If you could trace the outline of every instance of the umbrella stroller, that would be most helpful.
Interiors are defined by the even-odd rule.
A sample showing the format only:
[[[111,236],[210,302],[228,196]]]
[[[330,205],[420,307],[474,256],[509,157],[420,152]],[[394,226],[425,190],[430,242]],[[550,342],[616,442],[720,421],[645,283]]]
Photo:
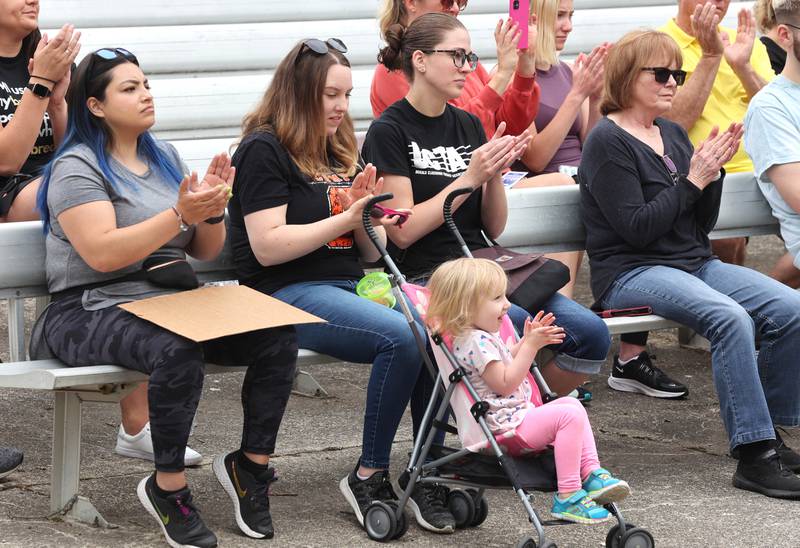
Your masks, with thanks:
[[[426,342],[416,329],[414,316],[403,294],[423,320],[427,309],[428,293],[425,287],[407,283],[374,230],[370,217],[373,205],[391,198],[393,194],[383,194],[370,200],[364,210],[362,219],[366,231],[389,270],[393,291],[415,337],[427,367],[435,379],[435,388],[427,406],[420,432],[430,428],[427,436],[418,436],[414,444],[408,465],[409,481],[396,504],[373,501],[364,515],[364,526],[370,539],[384,542],[401,537],[406,532],[408,525],[404,509],[416,482],[450,485],[460,488],[449,489],[447,502],[459,528],[478,526],[486,519],[489,509],[484,493],[487,488],[512,489],[519,498],[534,529],[534,536],[526,535],[516,545],[521,548],[555,548],[556,544],[546,537],[544,525],[570,524],[562,520],[541,521],[531,502],[533,496],[529,491],[553,492],[557,490],[555,463],[552,450],[531,454],[516,436],[514,430],[496,435],[491,432],[484,419],[489,405],[482,401],[467,377],[467,373],[452,354],[449,337],[429,334],[435,365],[428,354]],[[606,544],[607,548],[653,548],[654,540],[650,533],[625,521],[615,503],[604,506],[618,521],[607,533]],[[538,406],[556,397],[548,388],[534,363],[527,379],[533,388],[531,401]],[[471,256],[452,219],[452,202],[459,195],[469,193],[472,189],[459,189],[448,195],[444,205],[444,221],[459,241],[466,256]],[[433,440],[438,429],[457,434],[461,442],[462,449],[434,445]],[[518,338],[507,315],[503,320],[500,335],[504,341],[514,341]],[[454,416],[457,427],[449,426],[445,420],[450,412]]]

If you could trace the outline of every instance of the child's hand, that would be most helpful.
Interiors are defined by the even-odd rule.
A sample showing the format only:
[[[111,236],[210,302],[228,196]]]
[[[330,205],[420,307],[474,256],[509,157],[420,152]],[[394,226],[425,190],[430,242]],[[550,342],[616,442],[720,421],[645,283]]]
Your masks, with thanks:
[[[555,317],[552,313],[548,313],[545,315],[544,311],[539,311],[534,318],[528,317],[524,326],[523,337],[536,328],[553,325],[555,321]]]
[[[553,325],[534,327],[528,332],[526,324],[526,332],[522,340],[523,343],[532,347],[537,351],[545,346],[562,343],[565,337],[564,328]]]

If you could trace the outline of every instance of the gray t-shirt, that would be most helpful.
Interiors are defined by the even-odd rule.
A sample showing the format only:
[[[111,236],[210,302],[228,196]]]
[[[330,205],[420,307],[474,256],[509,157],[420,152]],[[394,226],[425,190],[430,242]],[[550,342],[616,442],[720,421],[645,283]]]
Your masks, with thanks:
[[[77,286],[113,280],[140,270],[143,263],[139,261],[115,272],[101,273],[88,266],[66,237],[58,221],[58,215],[71,208],[95,201],[109,201],[113,204],[117,227],[131,226],[146,220],[174,205],[177,200],[177,187],[152,166],[144,175],[137,175],[109,156],[109,166],[120,177],[113,184],[104,177],[94,153],[88,146],[78,145],[58,158],[53,165],[47,199],[51,222],[51,227],[46,237],[46,268],[48,287],[51,293]],[[122,303],[175,292],[144,281],[131,281],[112,284],[83,292],[83,307],[88,310],[98,310]],[[179,234],[162,248],[181,256],[194,235],[194,228]],[[188,170],[173,146],[164,142],[157,142],[167,156],[185,174]]]

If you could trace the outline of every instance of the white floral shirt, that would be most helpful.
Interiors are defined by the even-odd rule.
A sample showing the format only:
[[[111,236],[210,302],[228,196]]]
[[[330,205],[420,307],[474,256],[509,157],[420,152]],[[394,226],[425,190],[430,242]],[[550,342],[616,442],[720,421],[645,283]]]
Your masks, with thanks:
[[[456,358],[466,370],[470,381],[482,400],[489,404],[489,409],[485,418],[488,426],[496,434],[511,430],[520,424],[528,410],[535,407],[531,401],[532,389],[527,376],[515,391],[506,397],[493,391],[482,378],[487,365],[495,361],[500,361],[507,367],[513,360],[510,352],[497,333],[490,333],[476,329],[471,329],[456,338],[453,344],[453,352]]]

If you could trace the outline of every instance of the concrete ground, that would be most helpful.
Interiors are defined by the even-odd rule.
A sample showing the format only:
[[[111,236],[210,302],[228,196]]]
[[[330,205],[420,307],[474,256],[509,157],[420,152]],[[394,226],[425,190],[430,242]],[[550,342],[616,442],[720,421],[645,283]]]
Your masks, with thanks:
[[[651,344],[661,366],[690,386],[690,398],[676,402],[613,392],[604,384],[609,365],[589,385],[595,396],[589,410],[603,464],[630,483],[634,494],[621,505],[626,518],[652,532],[659,547],[800,547],[800,502],[780,501],[733,489],[730,482],[736,463],[726,456],[726,445],[710,375],[710,358],[706,352],[680,348],[672,330],[651,335]],[[208,377],[190,445],[205,455],[203,465],[188,472],[195,498],[208,525],[218,534],[222,546],[373,546],[355,520],[338,489],[338,481],[351,470],[359,454],[361,420],[369,368],[360,365],[334,364],[311,367],[310,371],[330,393],[330,399],[291,397],[274,461],[281,479],[273,487],[271,502],[277,533],[272,541],[256,541],[243,537],[236,528],[229,499],[214,479],[210,464],[214,455],[236,448],[241,421],[238,393],[241,373]],[[22,468],[0,483],[0,546],[165,546],[156,524],[141,508],[135,494],[136,483],[151,470],[146,462],[122,458],[112,453],[119,417],[115,405],[93,404],[84,405],[83,460],[80,489],[115,527],[104,530],[48,518],[48,507],[53,395],[15,390],[0,390],[0,444],[17,446],[26,452]],[[442,537],[425,532],[413,524],[397,546],[510,546],[531,530],[518,500],[508,491],[489,492],[490,516],[482,526]],[[548,528],[548,534],[561,547],[603,547],[607,525]],[[764,237],[751,240],[749,264],[764,272],[783,251],[776,237]],[[405,421],[396,437],[392,471],[399,475],[411,445],[410,420]],[[579,282],[578,301],[589,303],[585,267]],[[543,516],[549,511],[550,495],[536,496],[536,507]],[[0,358],[7,359],[6,325],[0,325]],[[789,444],[800,448],[800,431],[794,430],[786,437]]]

